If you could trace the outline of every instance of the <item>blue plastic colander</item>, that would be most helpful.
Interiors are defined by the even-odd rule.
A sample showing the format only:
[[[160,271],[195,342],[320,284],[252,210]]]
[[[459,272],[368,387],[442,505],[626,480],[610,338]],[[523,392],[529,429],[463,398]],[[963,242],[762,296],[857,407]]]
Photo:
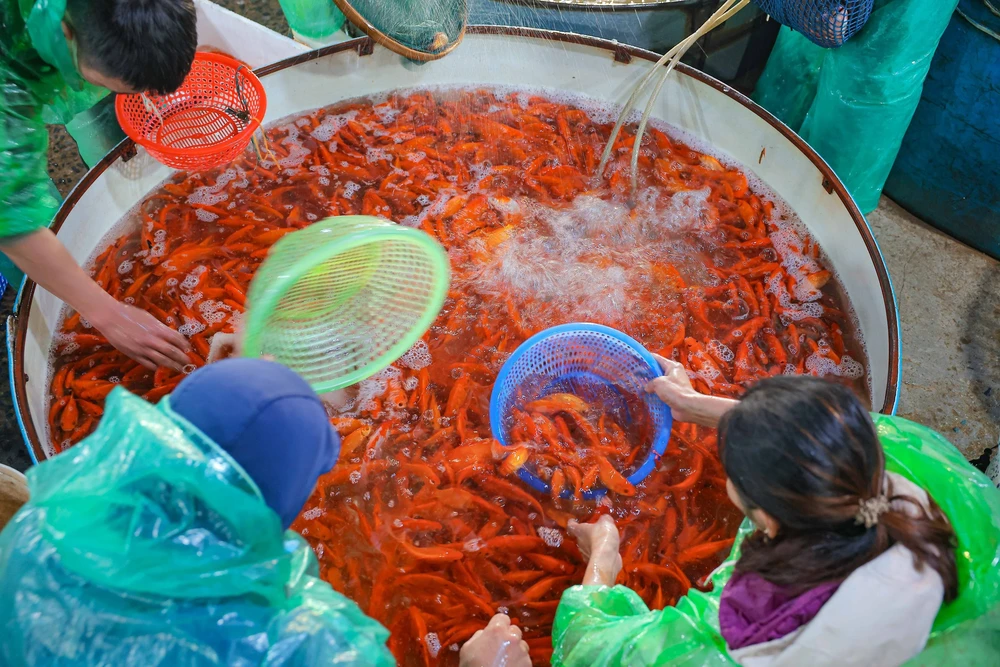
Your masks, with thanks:
[[[490,413],[492,434],[503,446],[508,446],[508,433],[513,424],[513,410],[521,404],[556,393],[571,393],[601,407],[621,424],[629,424],[631,418],[622,391],[642,397],[654,433],[652,445],[644,461],[627,479],[633,485],[640,483],[653,469],[668,444],[673,418],[669,407],[653,395],[644,393],[646,384],[662,374],[658,363],[636,340],[614,329],[592,323],[573,323],[554,327],[534,335],[517,348],[501,369],[491,394]],[[517,472],[523,481],[540,492],[550,493],[550,486],[523,465]],[[599,489],[582,494],[587,500],[604,495],[607,490]]]

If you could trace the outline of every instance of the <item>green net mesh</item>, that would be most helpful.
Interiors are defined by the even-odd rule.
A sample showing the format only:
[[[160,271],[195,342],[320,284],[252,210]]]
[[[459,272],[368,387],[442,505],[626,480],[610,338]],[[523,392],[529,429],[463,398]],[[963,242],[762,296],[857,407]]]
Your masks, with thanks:
[[[320,393],[346,387],[377,373],[403,355],[429,327],[442,306],[448,287],[449,266],[446,252],[426,233],[377,218],[365,216],[343,216],[324,220],[280,239],[256,274],[248,296],[243,354],[250,356],[268,355],[299,373]]]
[[[352,23],[384,45],[409,57],[425,59],[431,59],[445,55],[459,43],[463,37],[468,13],[466,0],[335,0],[336,4]]]

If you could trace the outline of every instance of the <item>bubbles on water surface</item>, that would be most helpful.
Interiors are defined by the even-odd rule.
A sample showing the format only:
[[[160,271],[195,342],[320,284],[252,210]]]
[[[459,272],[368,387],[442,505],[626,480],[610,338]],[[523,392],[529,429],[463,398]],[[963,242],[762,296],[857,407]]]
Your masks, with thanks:
[[[424,637],[424,641],[431,656],[435,658],[437,657],[441,647],[440,641],[437,634],[429,631]]]
[[[717,340],[712,340],[707,343],[706,348],[719,359],[728,363],[734,360],[735,356],[732,350],[722,342]]]
[[[324,509],[320,507],[316,507],[305,511],[302,514],[302,518],[308,520],[313,520],[320,517],[326,513]]]
[[[546,545],[553,548],[557,548],[561,546],[563,538],[563,535],[561,531],[555,528],[541,526],[537,528],[537,532],[540,538],[544,541]]]
[[[432,363],[432,358],[426,342],[423,340],[419,340],[397,361],[400,365],[411,370],[417,371],[427,367]]]
[[[185,336],[189,337],[197,334],[205,330],[206,326],[198,320],[183,316],[184,323],[178,328],[178,332]]]
[[[355,109],[341,114],[331,115],[325,116],[319,125],[311,132],[311,136],[318,141],[323,142],[328,142],[350,121],[355,119],[358,113]]]
[[[580,195],[568,207],[556,208],[533,202],[511,200],[500,205],[512,212],[524,212],[525,219],[512,235],[493,249],[471,280],[470,288],[490,298],[504,298],[508,295],[533,295],[531,303],[525,305],[521,316],[530,322],[536,317],[547,322],[557,312],[561,317],[589,321],[618,321],[641,317],[643,309],[656,306],[634,297],[651,283],[651,267],[655,264],[672,263],[683,273],[700,277],[696,272],[705,270],[702,261],[692,257],[686,238],[694,225],[701,226],[708,194],[707,190],[666,197],[652,191],[643,194],[636,207],[590,195]],[[659,285],[653,297],[668,298],[672,293],[668,286]]]
[[[805,366],[809,372],[822,377],[833,376],[856,380],[864,377],[864,366],[846,354],[842,357],[839,364],[816,351],[806,359]]]

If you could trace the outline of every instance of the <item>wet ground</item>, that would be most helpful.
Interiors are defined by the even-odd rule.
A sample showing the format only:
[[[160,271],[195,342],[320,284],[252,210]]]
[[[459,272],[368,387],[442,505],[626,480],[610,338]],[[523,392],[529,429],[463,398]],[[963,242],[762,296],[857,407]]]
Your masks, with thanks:
[[[1000,436],[1000,312],[1000,263],[929,227],[884,197],[879,208],[868,219],[884,254],[896,293],[901,317],[903,348],[903,387],[898,414],[939,430],[971,460],[979,459],[985,468],[984,452],[996,447]],[[30,463],[14,414],[8,382],[7,359],[4,352],[0,396],[0,462],[24,471]],[[64,196],[87,171],[72,140],[61,127],[53,129],[50,153],[50,175]],[[217,3],[279,32],[287,33],[288,28],[276,0],[222,0]],[[8,290],[0,308],[0,313],[5,321],[13,303],[13,290]]]

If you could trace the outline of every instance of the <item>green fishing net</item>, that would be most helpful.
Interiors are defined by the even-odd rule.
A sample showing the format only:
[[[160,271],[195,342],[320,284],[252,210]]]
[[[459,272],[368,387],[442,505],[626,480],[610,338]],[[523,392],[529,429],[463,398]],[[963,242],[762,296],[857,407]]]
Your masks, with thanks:
[[[298,534],[282,531],[279,517],[265,504],[255,484],[226,453],[169,410],[169,398],[155,407],[120,388],[110,394],[98,429],[77,446],[27,471],[31,498],[0,534],[0,665],[112,665],[153,667],[239,665],[297,666],[316,665],[395,665],[385,645],[389,632],[319,578],[314,552]]]
[[[464,34],[468,11],[465,0],[335,0],[338,7],[353,24],[387,47],[408,57],[421,60],[438,58],[451,51],[461,40]]]
[[[971,466],[953,446],[932,430],[903,419],[876,415],[876,423],[890,471],[903,475],[928,491],[950,519],[958,538],[957,560],[960,596],[940,609],[925,650],[908,664],[914,666],[993,666],[1000,651],[1000,505],[1000,494],[987,477]],[[720,666],[733,664],[719,629],[719,605],[722,589],[731,576],[741,542],[753,528],[744,521],[731,556],[711,575],[712,592],[690,591],[673,607],[651,612],[636,592],[624,587],[574,587],[564,592],[553,627],[553,665],[588,667],[620,665]]]
[[[920,98],[931,60],[959,0],[876,0],[867,24],[840,48],[820,48],[802,34],[783,27],[752,98],[801,135],[833,168],[864,213],[874,210]]]

